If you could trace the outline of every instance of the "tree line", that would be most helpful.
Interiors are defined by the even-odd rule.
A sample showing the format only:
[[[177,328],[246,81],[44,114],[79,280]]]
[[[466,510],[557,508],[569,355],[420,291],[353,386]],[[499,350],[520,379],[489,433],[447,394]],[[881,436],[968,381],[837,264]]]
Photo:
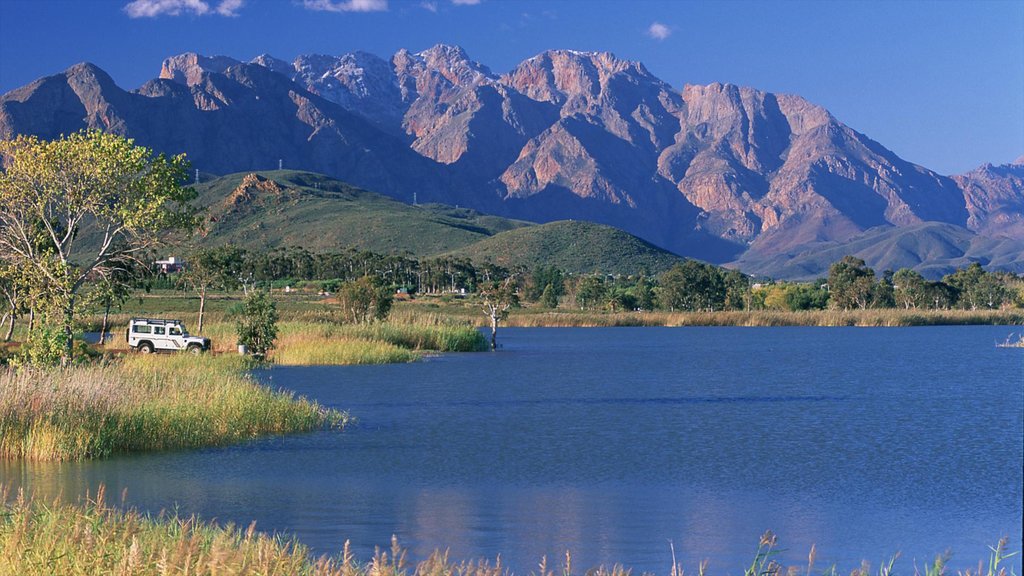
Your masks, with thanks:
[[[892,308],[917,309],[990,309],[1021,305],[1021,280],[1012,274],[987,272],[976,262],[932,282],[911,269],[876,273],[860,259],[848,255],[831,266],[827,277],[804,283],[758,281],[745,274],[689,259],[658,275],[574,274],[549,266],[518,270],[451,256],[418,259],[410,254],[383,254],[353,249],[331,253],[315,253],[302,248],[280,248],[267,251],[195,246],[186,251],[187,268],[180,274],[154,277],[152,267],[156,247],[178,237],[178,247],[199,229],[200,217],[192,203],[196,192],[186,185],[188,164],[183,156],[161,156],[120,136],[87,130],[50,141],[24,136],[0,142],[0,333],[10,341],[17,322],[26,319],[29,331],[28,343],[59,352],[63,364],[72,360],[72,335],[78,311],[83,306],[108,314],[140,287],[156,285],[194,290],[199,295],[201,317],[209,291],[251,288],[276,282],[313,282],[322,291],[338,293],[351,321],[368,321],[386,316],[396,290],[412,294],[480,294],[489,302],[491,319],[508,311],[508,302],[523,300],[545,307],[619,311],[645,310],[696,311],[777,309],[786,310]]]

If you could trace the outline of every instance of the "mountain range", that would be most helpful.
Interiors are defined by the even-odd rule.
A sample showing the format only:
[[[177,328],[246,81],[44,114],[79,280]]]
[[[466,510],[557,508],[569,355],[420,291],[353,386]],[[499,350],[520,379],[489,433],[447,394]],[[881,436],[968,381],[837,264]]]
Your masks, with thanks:
[[[718,83],[673,88],[637,62],[621,60],[606,52],[548,51],[526,60],[507,73],[496,74],[455,46],[438,45],[422,52],[399,51],[387,60],[361,51],[340,56],[305,55],[288,62],[263,54],[249,62],[189,53],[165,59],[159,77],[132,91],[121,90],[100,68],[85,62],[0,96],[0,137],[31,133],[47,139],[91,126],[124,135],[161,152],[186,153],[196,169],[219,174],[287,167],[326,174],[409,203],[437,202],[527,221],[584,220],[613,225],[677,254],[740,266],[745,272],[803,278],[820,274],[831,256],[847,252],[862,256],[877,269],[914,267],[934,276],[971,261],[1024,273],[1024,158],[1004,167],[987,165],[962,175],[944,176],[905,160],[801,97]]]

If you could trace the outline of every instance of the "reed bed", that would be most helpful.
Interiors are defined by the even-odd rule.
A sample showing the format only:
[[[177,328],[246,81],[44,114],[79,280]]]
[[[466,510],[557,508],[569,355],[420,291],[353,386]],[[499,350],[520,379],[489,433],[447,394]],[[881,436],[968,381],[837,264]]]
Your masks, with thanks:
[[[116,364],[47,371],[0,371],[0,458],[60,461],[102,457],[125,452],[165,450],[236,443],[268,434],[281,434],[344,426],[349,416],[286,392],[274,391],[258,384],[245,374],[242,358],[174,355],[170,356],[132,356]]]
[[[478,331],[470,326],[428,323],[411,324],[386,322],[361,325],[341,324],[331,321],[313,322],[305,321],[281,322],[277,345],[269,359],[275,363],[289,365],[324,365],[377,364],[414,361],[424,352],[453,352],[486,350],[486,340]]]
[[[1024,310],[934,310],[869,309],[860,310],[772,311],[658,312],[625,312],[613,313],[574,311],[558,311],[513,313],[506,322],[507,326],[528,327],[604,327],[627,326],[738,326],[757,327],[802,326],[834,327],[838,326],[889,327],[952,325],[1024,325]]]
[[[0,486],[0,576],[38,576],[56,574],[164,575],[169,574],[212,575],[401,576],[512,576],[512,572],[502,565],[501,559],[456,562],[440,551],[414,566],[408,565],[406,553],[393,536],[390,550],[378,550],[372,558],[362,562],[354,558],[347,543],[338,557],[314,556],[307,547],[292,539],[260,533],[252,523],[245,529],[230,524],[221,526],[175,515],[146,516],[134,510],[123,510],[106,504],[102,487],[96,496],[74,505],[58,501],[44,503],[19,493],[13,498]],[[769,532],[762,537],[750,565],[738,567],[744,576],[782,576],[790,574],[820,574],[824,576],[874,576],[875,572],[866,561],[848,573],[833,566],[821,569],[815,567],[816,551],[812,546],[806,565],[785,567],[776,561],[776,537]],[[542,558],[533,576],[630,576],[632,571],[620,565],[578,571],[569,552],[558,563]],[[959,576],[1014,576],[1004,565],[1015,553],[1008,553],[1006,538],[993,547],[987,563],[955,572]],[[943,576],[949,573],[947,553],[913,568],[913,576]],[[894,576],[897,555],[877,569],[877,576]],[[666,569],[667,576],[683,576],[683,567],[674,563]],[[698,576],[709,574],[706,562],[697,569]]]

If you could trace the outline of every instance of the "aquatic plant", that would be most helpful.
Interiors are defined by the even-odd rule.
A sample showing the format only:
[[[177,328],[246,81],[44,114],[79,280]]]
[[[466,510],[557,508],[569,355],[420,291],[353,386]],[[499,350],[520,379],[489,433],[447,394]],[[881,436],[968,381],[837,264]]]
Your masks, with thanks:
[[[306,546],[291,538],[259,532],[254,523],[244,529],[232,524],[222,526],[191,517],[163,513],[154,517],[108,505],[102,486],[96,495],[75,505],[61,501],[41,502],[20,492],[12,497],[5,487],[0,487],[0,576],[29,576],[57,574],[125,574],[140,575],[193,574],[197,575],[238,574],[329,576],[512,576],[499,557],[495,560],[452,561],[447,552],[436,551],[413,567],[395,536],[386,550],[377,549],[371,558],[362,562],[356,559],[347,540],[339,556],[315,556]],[[744,576],[776,576],[801,573],[800,567],[783,567],[775,558],[776,537],[769,532],[762,537],[750,566],[744,570]],[[569,551],[559,566],[550,565],[544,556],[533,574],[537,576],[630,576],[631,570],[619,564],[577,571]],[[958,576],[1015,576],[1013,570],[1007,571],[1005,561],[1017,553],[1007,554],[1007,539],[992,547],[986,573],[979,561],[977,570],[959,571]],[[938,576],[946,572],[949,556],[944,554],[921,569],[915,567],[914,576]],[[846,573],[833,566],[821,573],[825,576],[870,576],[870,565],[866,562]],[[893,576],[896,555],[878,570],[878,576]],[[684,576],[683,568],[673,560],[669,576]],[[813,570],[816,550],[812,547],[806,572],[808,576]],[[707,576],[707,562],[700,563],[697,576]]]

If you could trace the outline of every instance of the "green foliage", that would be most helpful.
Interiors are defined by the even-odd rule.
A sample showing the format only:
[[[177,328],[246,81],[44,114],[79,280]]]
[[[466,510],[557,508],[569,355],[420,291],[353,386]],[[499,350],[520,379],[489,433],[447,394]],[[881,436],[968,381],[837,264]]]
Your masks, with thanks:
[[[605,286],[602,277],[596,276],[585,276],[578,279],[574,293],[574,298],[577,305],[581,310],[595,309],[601,306],[605,298]]]
[[[979,308],[997,309],[1004,303],[1011,300],[1011,294],[999,279],[993,274],[988,273],[977,263],[972,263],[971,265],[943,278],[943,282],[951,287],[956,295],[956,305],[961,308],[975,310]]]
[[[182,187],[187,167],[184,157],[154,156],[152,151],[117,135],[91,130],[49,141],[26,135],[0,142],[0,154],[4,159],[4,169],[0,174],[0,257],[19,267],[32,270],[30,287],[40,307],[60,313],[68,347],[62,360],[66,363],[72,358],[71,335],[78,296],[86,281],[97,276],[113,281],[112,271],[129,265],[141,253],[158,243],[161,235],[173,229],[191,229],[197,222],[194,209],[188,203],[195,197],[193,190]]]
[[[693,260],[688,260],[683,263],[675,266],[659,278],[659,302],[661,307],[671,310],[694,311],[712,311],[724,309],[727,292],[724,274],[718,267]]]
[[[36,327],[29,333],[28,337],[19,350],[18,355],[12,360],[15,365],[24,367],[45,368],[58,366],[68,346],[65,333],[62,329],[45,324]]]
[[[558,296],[553,285],[549,283],[545,285],[544,289],[539,299],[541,305],[546,308],[553,309],[558,307]]]
[[[238,344],[246,347],[249,353],[259,360],[265,359],[268,352],[274,348],[278,330],[277,324],[278,316],[275,304],[268,292],[260,290],[250,290],[244,298],[241,311],[236,321],[236,331],[238,338]]]
[[[892,276],[895,305],[905,309],[928,307],[928,283],[920,273],[903,267]]]
[[[382,285],[379,279],[374,277],[365,276],[359,279],[342,284],[338,293],[338,297],[345,320],[351,323],[367,324],[375,320],[384,321],[387,317],[393,304],[393,296],[389,288]]]
[[[831,303],[834,307],[845,310],[856,308],[863,309],[868,308],[872,301],[872,292],[875,282],[875,272],[867,266],[864,260],[851,256],[846,256],[829,268],[828,282]]]

